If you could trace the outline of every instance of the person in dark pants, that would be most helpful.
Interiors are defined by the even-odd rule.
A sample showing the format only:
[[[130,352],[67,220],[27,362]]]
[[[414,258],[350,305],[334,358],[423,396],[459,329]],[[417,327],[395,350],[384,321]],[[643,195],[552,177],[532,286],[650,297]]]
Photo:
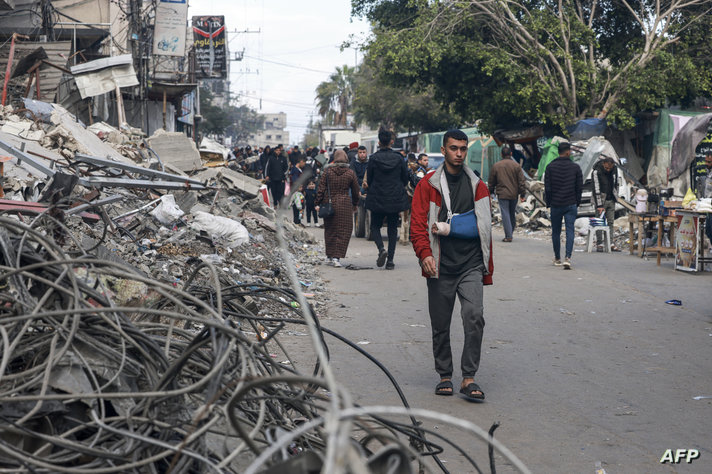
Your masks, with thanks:
[[[615,162],[612,157],[605,157],[594,166],[593,179],[594,190],[593,191],[593,197],[598,216],[604,213],[608,225],[611,239],[613,239],[614,233],[614,229],[616,198],[618,186],[618,174]],[[602,236],[597,235],[597,247],[599,251],[603,250]],[[615,244],[611,243],[611,251],[619,252],[621,250]]]
[[[525,182],[526,182],[522,168],[516,161],[512,159],[512,153],[510,147],[504,146],[501,151],[501,160],[494,164],[490,171],[488,182],[488,186],[491,194],[496,194],[498,198],[505,236],[503,242],[512,242],[513,235],[513,231],[516,226],[516,209],[518,198],[523,199],[525,191]]]
[[[318,215],[316,209],[316,204],[315,204],[317,193],[315,182],[312,179],[307,185],[307,187],[304,193],[305,199],[305,214],[307,226],[311,226],[312,217],[314,222],[314,226],[318,227]]]
[[[394,269],[394,255],[397,242],[398,220],[400,212],[409,208],[405,187],[408,182],[408,172],[406,164],[401,155],[393,151],[390,147],[393,142],[392,132],[382,129],[379,133],[379,150],[369,158],[366,174],[366,179],[368,192],[366,198],[365,205],[366,209],[371,211],[371,233],[378,249],[377,266],[382,268],[385,262],[387,270]],[[387,223],[388,243],[388,251],[385,250],[381,234],[381,226],[385,219]]]
[[[571,269],[571,260],[574,242],[574,225],[578,212],[578,207],[581,202],[583,183],[581,167],[573,162],[570,157],[571,151],[569,142],[559,142],[558,147],[559,157],[555,159],[546,167],[544,179],[545,183],[545,204],[550,208],[554,257],[554,266],[562,266],[567,270]],[[562,218],[565,222],[566,236],[565,258],[563,264],[560,257],[561,244],[560,239]]]
[[[272,195],[273,204],[275,208],[279,207],[284,194],[285,188],[286,173],[288,166],[287,160],[282,155],[282,145],[278,145],[271,152],[267,159],[265,167],[265,178],[269,189]]]
[[[491,228],[491,209],[488,187],[465,163],[468,147],[468,136],[460,130],[450,130],[444,134],[442,152],[446,161],[419,181],[413,196],[411,214],[411,240],[422,269],[422,275],[427,278],[428,305],[431,324],[435,368],[440,378],[435,390],[436,395],[453,395],[452,377],[453,367],[450,339],[450,326],[456,297],[459,297],[464,333],[464,343],[461,359],[462,381],[460,391],[469,401],[484,402],[484,392],[474,379],[479,367],[484,326],[483,286],[492,284],[493,267]],[[475,211],[469,235],[451,236],[440,231],[440,227],[455,214],[466,214]]]

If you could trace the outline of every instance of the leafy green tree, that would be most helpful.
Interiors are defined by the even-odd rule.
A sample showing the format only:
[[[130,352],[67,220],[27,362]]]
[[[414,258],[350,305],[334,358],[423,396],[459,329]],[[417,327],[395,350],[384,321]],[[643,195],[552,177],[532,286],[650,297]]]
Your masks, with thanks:
[[[351,109],[353,101],[353,81],[355,70],[347,65],[336,68],[336,72],[332,73],[328,80],[321,83],[317,86],[316,93],[316,97],[318,113],[322,118],[322,123],[330,125],[347,126],[347,116]]]
[[[355,77],[354,118],[357,123],[366,123],[373,128],[383,127],[390,130],[430,132],[449,128],[460,123],[461,119],[434,98],[434,87],[426,87],[419,91],[415,91],[408,88],[395,86],[385,81],[377,72],[380,66],[379,60],[365,62],[361,65]]]
[[[262,126],[264,118],[253,109],[246,105],[219,107],[213,104],[213,93],[208,88],[201,88],[200,94],[201,112],[203,119],[200,126],[201,130],[204,134],[215,135],[223,137],[231,137],[233,143],[246,143],[248,139],[249,135],[259,130]]]
[[[230,124],[230,119],[227,110],[213,104],[214,94],[206,87],[202,87],[200,91],[200,111],[203,119],[200,125],[201,131],[205,134],[224,135],[225,131]]]
[[[243,104],[238,106],[231,106],[227,108],[227,113],[230,123],[225,131],[225,135],[232,137],[232,142],[239,144],[248,144],[248,137],[262,128],[264,120],[264,117],[248,106]]]
[[[563,128],[581,118],[594,117],[605,118],[621,127],[632,127],[634,113],[669,102],[689,100],[692,95],[709,90],[709,74],[690,74],[695,66],[694,55],[702,56],[709,45],[712,0],[570,0],[494,0],[490,1],[352,0],[352,12],[371,20],[374,32],[372,40],[366,45],[367,55],[380,58],[390,67],[378,71],[384,80],[399,87],[408,86],[423,90],[433,87],[434,97],[467,120],[481,119],[480,128],[486,131],[528,123],[543,123]],[[397,3],[403,4],[408,12],[396,14],[391,7]]]

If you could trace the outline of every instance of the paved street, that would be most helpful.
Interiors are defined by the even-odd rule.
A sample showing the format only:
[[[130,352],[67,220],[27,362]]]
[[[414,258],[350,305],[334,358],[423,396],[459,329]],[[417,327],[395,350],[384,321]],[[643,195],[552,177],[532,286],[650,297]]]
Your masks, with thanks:
[[[395,271],[375,269],[375,245],[354,237],[344,262],[374,269],[356,271],[323,266],[323,272],[334,297],[330,311],[321,323],[358,343],[388,367],[399,383],[412,407],[431,409],[474,422],[486,430],[495,421],[501,422],[496,436],[535,473],[593,473],[598,460],[608,474],[631,473],[712,473],[712,399],[693,399],[698,396],[712,396],[712,273],[690,275],[672,270],[672,259],[663,259],[662,265],[623,253],[574,253],[572,272],[551,265],[552,253],[549,237],[516,235],[513,243],[503,243],[501,229],[494,230],[495,284],[485,289],[485,336],[481,366],[476,379],[486,393],[485,404],[471,404],[458,397],[438,397],[432,393],[438,378],[433,368],[425,285],[411,246],[397,246]],[[383,374],[374,365],[339,342],[327,338],[339,379],[350,388],[356,402],[363,405],[400,404],[395,391]],[[474,457],[482,470],[489,473],[486,446],[465,433],[428,419],[423,425],[456,440]],[[659,462],[667,449],[698,449],[701,457],[689,464],[664,465]],[[462,345],[460,317],[453,320],[454,382],[459,388],[459,355]],[[451,472],[471,472],[460,455],[448,448],[440,457]],[[497,472],[513,472],[502,457],[497,456]],[[674,298],[682,301],[682,306],[670,306],[665,301]],[[321,239],[322,229],[310,229]]]

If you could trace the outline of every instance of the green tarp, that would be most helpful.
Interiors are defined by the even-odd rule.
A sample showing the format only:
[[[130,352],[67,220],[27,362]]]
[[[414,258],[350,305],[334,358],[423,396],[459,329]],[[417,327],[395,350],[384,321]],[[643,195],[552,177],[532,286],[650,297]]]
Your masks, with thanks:
[[[548,139],[546,143],[542,148],[542,155],[541,159],[539,163],[537,174],[539,180],[541,180],[543,176],[545,170],[549,163],[558,157],[558,143],[552,143],[552,139]]]

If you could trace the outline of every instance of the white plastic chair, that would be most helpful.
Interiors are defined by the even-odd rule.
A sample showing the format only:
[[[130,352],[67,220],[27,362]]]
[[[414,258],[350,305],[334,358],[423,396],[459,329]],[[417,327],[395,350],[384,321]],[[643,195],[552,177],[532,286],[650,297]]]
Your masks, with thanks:
[[[604,242],[603,243],[605,252],[611,252],[611,243],[610,228],[606,225],[604,226],[591,226],[589,229],[587,239],[587,252],[591,253],[598,235],[596,234],[601,231],[604,235],[603,238]]]

